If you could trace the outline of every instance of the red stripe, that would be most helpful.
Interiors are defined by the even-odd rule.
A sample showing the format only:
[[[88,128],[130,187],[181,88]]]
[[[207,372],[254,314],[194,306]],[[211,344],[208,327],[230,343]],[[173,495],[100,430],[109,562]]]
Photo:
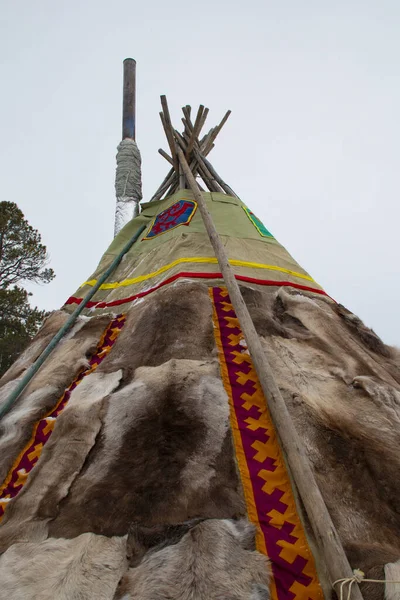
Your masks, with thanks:
[[[135,300],[145,296],[180,278],[193,278],[216,279],[223,279],[222,274],[220,273],[181,272],[180,272],[162,282],[156,286],[147,290],[126,298],[116,300],[109,302],[88,302],[87,308],[91,308],[96,307],[97,309],[118,306]],[[303,285],[286,281],[263,280],[239,275],[234,275],[237,280],[261,285],[272,286],[287,286],[315,293],[329,297],[323,290],[313,288]],[[82,302],[82,298],[71,297],[66,301],[65,305],[78,304]]]

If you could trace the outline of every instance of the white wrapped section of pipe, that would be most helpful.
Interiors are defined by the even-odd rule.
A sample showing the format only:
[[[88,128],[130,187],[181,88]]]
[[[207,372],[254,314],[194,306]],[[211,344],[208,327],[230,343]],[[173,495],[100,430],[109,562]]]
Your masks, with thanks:
[[[139,214],[139,204],[142,198],[141,158],[139,149],[136,143],[133,139],[125,139],[118,145],[116,159],[117,163],[115,183],[116,199],[115,225],[114,234],[116,236],[126,223]]]

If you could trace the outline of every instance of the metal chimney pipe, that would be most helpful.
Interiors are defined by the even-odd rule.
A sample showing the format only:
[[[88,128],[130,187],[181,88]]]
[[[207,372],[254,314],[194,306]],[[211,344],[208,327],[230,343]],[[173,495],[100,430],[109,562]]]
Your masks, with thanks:
[[[136,61],[131,58],[126,58],[123,62],[123,106],[122,129],[122,140],[129,138],[135,140],[136,138]]]
[[[130,57],[123,61],[123,105],[122,128],[122,140],[118,146],[116,159],[117,165],[115,182],[116,202],[114,236],[131,220],[138,215],[140,210],[139,205],[142,196],[141,163],[140,153],[135,140],[136,134],[136,61]]]

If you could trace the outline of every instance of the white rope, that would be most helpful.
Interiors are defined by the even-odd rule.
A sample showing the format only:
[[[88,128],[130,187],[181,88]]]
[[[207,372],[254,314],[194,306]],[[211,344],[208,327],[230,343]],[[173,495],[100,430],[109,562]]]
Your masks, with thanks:
[[[142,198],[141,167],[141,158],[140,153],[135,141],[132,139],[125,139],[118,146],[116,159],[117,163],[115,186],[117,201],[115,217],[115,235],[121,230],[123,226],[139,213],[139,203]]]
[[[400,583],[400,581],[382,579],[384,580],[371,579],[365,578],[364,572],[359,569],[354,569],[353,572],[354,573],[353,577],[345,578],[337,580],[331,585],[335,589],[336,584],[340,584],[340,590],[339,599],[342,600],[344,599],[344,590],[346,585],[348,585],[348,589],[347,596],[346,600],[350,600],[351,596],[351,591],[352,587],[355,583],[359,584],[363,582],[378,583],[382,584],[391,583]]]

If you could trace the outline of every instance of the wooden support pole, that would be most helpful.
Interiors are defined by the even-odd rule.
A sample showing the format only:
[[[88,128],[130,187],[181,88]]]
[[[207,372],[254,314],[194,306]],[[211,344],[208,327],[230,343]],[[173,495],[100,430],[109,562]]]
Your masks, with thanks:
[[[217,232],[203,197],[182,151],[177,145],[177,155],[189,185],[197,202],[211,243],[214,249],[229,295],[240,324],[275,426],[281,442],[282,448],[309,519],[332,583],[339,579],[353,577],[353,573],[336,530],[321,494],[292,420],[275,380],[247,307],[241,294],[240,289],[228,260],[223,244]],[[351,589],[351,600],[363,600],[358,584],[354,583]]]
[[[211,128],[208,133],[204,135],[202,139],[199,141],[202,152],[207,142],[215,128]]]
[[[166,135],[170,147],[175,170],[178,172],[179,168],[178,160],[176,156],[175,146],[173,133],[173,129],[170,116],[167,100],[165,95],[161,95],[161,102],[163,110],[163,118],[161,118]]]
[[[177,130],[174,130],[174,132],[175,138],[177,143],[185,154],[186,154],[186,150],[189,139],[185,133],[185,131],[182,136]],[[197,159],[193,158],[192,159],[190,163],[190,168],[193,175],[196,176],[196,175],[198,171],[199,167]],[[210,191],[216,191],[214,190],[213,190],[207,185],[208,186]]]
[[[178,161],[176,156],[174,140],[169,128],[167,126],[164,113],[160,112],[159,114],[169,146],[171,151],[173,162],[174,169],[175,169],[177,173],[179,170],[179,166]]]
[[[206,166],[203,161],[198,161],[197,170],[198,170],[200,175],[205,183],[209,182],[212,191],[219,193],[223,192],[223,190],[219,184],[217,182]]]
[[[184,132],[186,132],[186,134],[190,136],[193,129],[192,128],[189,124],[186,118],[182,117],[184,118],[181,119],[184,125]]]
[[[185,189],[186,184],[185,183],[185,176],[181,165],[179,165],[179,188],[181,189]]]
[[[204,108],[204,106],[200,105],[197,115],[189,141],[186,151],[186,156],[188,160],[190,155],[190,154],[194,146],[198,136],[201,130],[201,125]]]
[[[170,169],[170,170],[165,178],[155,193],[151,198],[150,201],[155,201],[161,198],[163,194],[168,188],[171,184],[175,175],[175,170],[174,168]]]
[[[182,111],[184,115],[186,121],[190,124],[191,128],[192,131],[193,127],[193,126],[191,122],[190,111],[189,112],[187,105],[186,107],[182,107]]]
[[[176,175],[175,178],[173,182],[167,191],[165,195],[166,198],[176,192],[179,188],[179,179]]]
[[[206,166],[202,160],[201,165],[196,157],[195,160],[191,162],[190,167],[192,174],[193,172],[194,177],[198,171],[199,173],[210,192],[215,192],[219,193],[223,192],[223,189],[217,182]],[[182,150],[187,154],[187,145],[189,140],[184,139],[186,134],[182,135],[176,130],[174,130],[175,139]]]
[[[200,125],[200,131],[201,131],[204,125],[208,115],[209,109],[207,108],[205,108],[203,113]]]
[[[185,129],[189,130],[190,135],[193,130],[193,125],[190,118],[190,113],[187,112],[187,107],[183,107],[182,110],[185,117],[186,118],[182,120],[185,126]],[[207,118],[208,112],[209,114],[209,108],[205,108],[201,117],[199,133],[196,135],[198,136],[202,129],[204,125]],[[208,134],[206,134],[202,140],[203,142],[206,138]],[[198,140],[195,140],[201,145],[202,142],[198,142]]]
[[[228,110],[226,114],[224,116],[219,125],[215,128],[214,129],[204,148],[203,153],[205,155],[207,155],[211,149],[211,146],[224,125],[229,117],[232,111]]]
[[[227,194],[234,197],[239,198],[229,185],[226,184],[218,174],[214,168],[208,160],[195,149],[194,154],[199,163],[203,163],[215,180],[221,187],[224,191]]]
[[[186,145],[188,145],[191,137],[191,136],[190,132],[188,135],[186,128],[182,133],[181,136],[185,141]],[[186,152],[185,153],[186,155]]]
[[[158,153],[164,158],[172,165],[173,165],[173,161],[171,157],[162,149],[160,149],[162,148],[158,149]]]
[[[186,152],[187,144],[187,143],[182,134],[181,134],[176,130],[173,131],[174,135],[180,146],[183,151]]]
[[[200,142],[200,151],[202,155],[207,156],[211,151],[214,147],[215,145],[212,141],[209,145],[208,143],[216,128],[212,128],[209,132]],[[215,140],[216,135],[213,139]]]
[[[136,134],[136,62],[133,58],[128,58],[123,61],[123,106],[122,129],[122,140],[129,138],[135,140]]]

